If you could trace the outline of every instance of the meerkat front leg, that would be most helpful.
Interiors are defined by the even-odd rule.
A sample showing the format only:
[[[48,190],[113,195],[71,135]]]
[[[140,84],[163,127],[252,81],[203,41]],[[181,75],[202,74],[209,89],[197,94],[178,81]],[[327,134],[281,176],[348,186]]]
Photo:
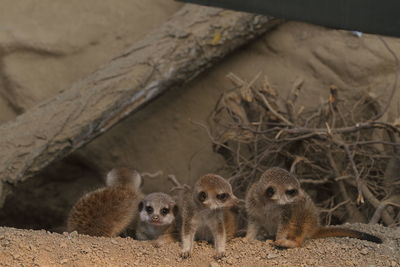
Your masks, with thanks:
[[[247,230],[245,238],[249,240],[255,240],[259,231],[259,224],[250,218],[249,217],[248,227],[247,225]]]
[[[182,241],[182,248],[180,256],[185,259],[190,257],[192,253],[194,240],[195,235],[197,227],[191,222],[190,221],[188,222],[183,224],[182,229],[181,237]]]
[[[174,233],[173,235],[172,231],[167,230],[167,232],[161,235],[155,240],[153,242],[153,246],[158,248],[165,244],[175,242]]]
[[[273,243],[273,245],[279,248],[291,248],[300,247],[299,242],[295,242],[298,240],[292,240],[292,237],[296,239],[295,234],[292,228],[294,227],[289,223],[286,224],[279,224],[276,236],[276,240]],[[301,231],[295,231],[295,232],[299,232],[301,236],[300,237],[302,236]]]
[[[214,246],[216,250],[216,254],[213,258],[219,259],[225,256],[226,235],[226,231],[224,223],[223,217],[219,217],[211,227],[214,241]]]
[[[140,231],[136,231],[135,235],[135,239],[140,240],[147,240],[149,239],[147,235],[144,233]]]

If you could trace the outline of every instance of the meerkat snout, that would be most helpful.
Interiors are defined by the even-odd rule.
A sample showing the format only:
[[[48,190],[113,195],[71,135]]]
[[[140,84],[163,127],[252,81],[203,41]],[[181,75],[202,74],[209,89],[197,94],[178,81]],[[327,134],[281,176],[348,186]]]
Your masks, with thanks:
[[[152,215],[151,218],[151,222],[155,223],[159,223],[160,222],[160,218],[159,215]]]
[[[235,196],[234,196],[229,193],[221,193],[210,196],[207,200],[206,199],[203,203],[205,206],[212,210],[224,208],[231,207],[235,205],[237,200]]]

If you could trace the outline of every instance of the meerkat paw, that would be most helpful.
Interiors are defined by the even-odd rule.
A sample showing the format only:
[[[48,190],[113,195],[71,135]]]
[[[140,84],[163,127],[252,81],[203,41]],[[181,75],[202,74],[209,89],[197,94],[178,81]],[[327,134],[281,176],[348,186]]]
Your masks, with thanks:
[[[292,248],[298,247],[298,245],[295,241],[286,239],[281,239],[274,241],[273,244],[276,247],[281,249]]]
[[[214,259],[218,260],[224,258],[226,255],[225,251],[220,251],[222,252],[218,252],[214,255]]]
[[[244,239],[243,240],[247,242],[250,242],[255,240],[257,239],[250,236],[246,236],[242,238]]]
[[[191,252],[189,251],[183,251],[180,253],[180,257],[184,259],[186,259],[190,257],[191,257]]]

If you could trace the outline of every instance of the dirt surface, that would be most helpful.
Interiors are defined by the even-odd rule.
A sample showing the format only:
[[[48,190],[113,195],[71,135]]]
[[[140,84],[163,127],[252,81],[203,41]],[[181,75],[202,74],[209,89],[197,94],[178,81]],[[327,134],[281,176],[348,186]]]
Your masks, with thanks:
[[[384,237],[384,243],[379,245],[365,241],[343,238],[333,238],[307,241],[304,247],[290,250],[278,250],[272,247],[270,241],[246,241],[240,237],[229,242],[227,248],[227,257],[217,261],[213,259],[213,250],[211,245],[201,242],[196,244],[192,258],[185,260],[179,259],[179,243],[170,244],[158,249],[153,247],[149,242],[134,240],[130,238],[98,238],[75,234],[56,234],[44,231],[22,230],[11,228],[0,228],[0,266],[154,266],[273,266],[400,266],[400,231],[379,226],[357,225],[351,225],[352,228],[368,231],[377,235]]]

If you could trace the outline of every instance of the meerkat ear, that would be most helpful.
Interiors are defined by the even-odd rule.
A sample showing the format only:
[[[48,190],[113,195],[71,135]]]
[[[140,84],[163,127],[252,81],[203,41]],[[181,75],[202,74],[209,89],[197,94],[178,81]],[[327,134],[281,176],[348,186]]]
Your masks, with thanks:
[[[140,212],[143,210],[143,205],[144,207],[143,201],[141,201],[138,206],[139,213]]]
[[[173,210],[172,210],[175,217],[178,215],[179,209],[177,205],[174,205]]]

